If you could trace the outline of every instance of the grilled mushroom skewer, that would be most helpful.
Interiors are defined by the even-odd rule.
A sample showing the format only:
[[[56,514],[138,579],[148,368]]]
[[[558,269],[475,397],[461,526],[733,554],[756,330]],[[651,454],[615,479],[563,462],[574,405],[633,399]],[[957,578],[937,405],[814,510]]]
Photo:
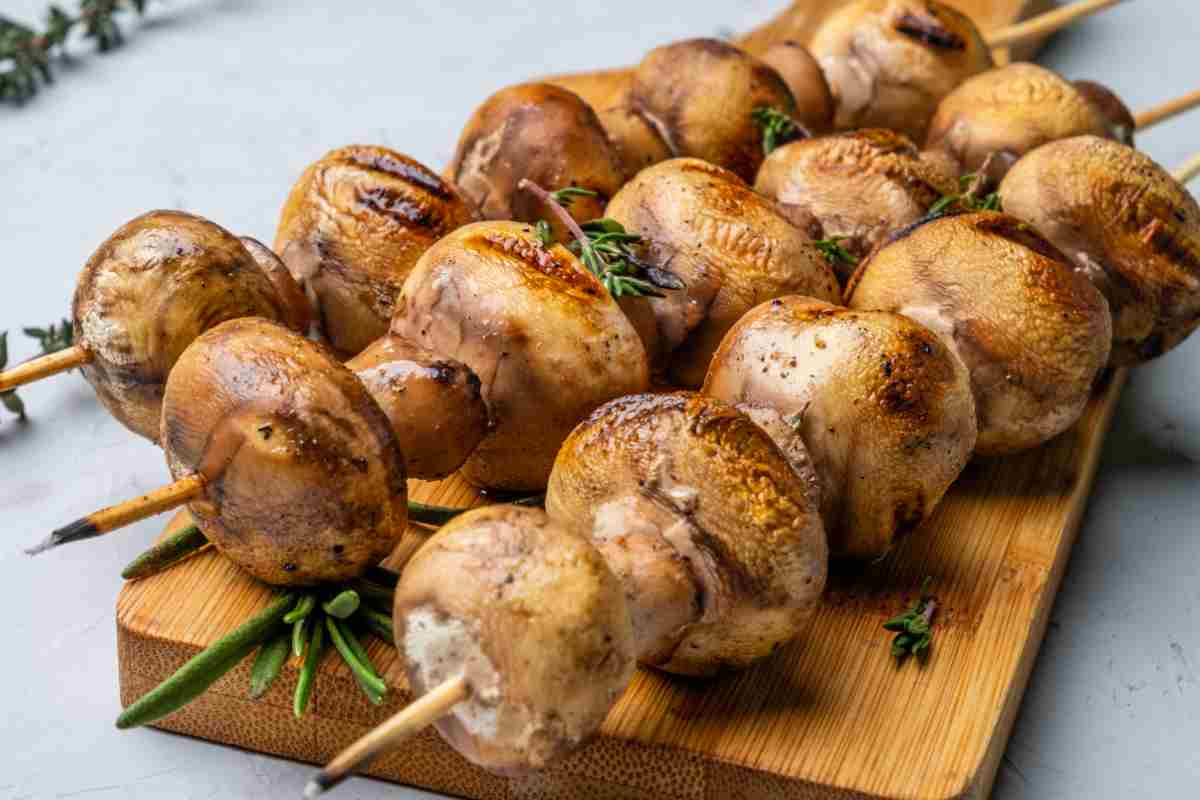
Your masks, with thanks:
[[[288,281],[286,274],[267,275],[242,241],[216,224],[182,211],[154,211],[138,217],[121,227],[96,250],[79,274],[72,304],[75,346],[37,359],[0,374],[0,392],[79,366],[100,400],[118,421],[134,432],[157,443],[164,385],[178,357],[198,335],[226,320],[251,316],[296,322],[304,320],[304,308],[293,305],[297,292],[276,290]]]
[[[497,506],[466,513],[435,535],[407,565],[397,588],[394,614],[395,638],[417,701],[335,759],[311,781],[305,794],[313,798],[340,782],[354,769],[431,723],[463,757],[491,771],[511,775],[545,767],[593,736],[630,678],[635,658],[674,673],[705,674],[749,665],[802,631],[824,586],[826,549],[820,520],[802,482],[764,432],[748,418],[714,399],[686,394],[626,396],[601,408],[574,432],[557,459],[544,512]]]

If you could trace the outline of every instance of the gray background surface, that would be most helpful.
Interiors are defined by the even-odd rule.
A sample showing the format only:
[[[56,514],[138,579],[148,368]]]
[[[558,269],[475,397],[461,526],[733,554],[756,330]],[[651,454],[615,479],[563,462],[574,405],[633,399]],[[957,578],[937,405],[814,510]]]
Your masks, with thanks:
[[[672,38],[746,29],[782,5],[782,0],[720,2],[608,0],[582,5],[543,0],[489,4],[459,0],[437,4],[244,1],[154,3],[147,21],[133,26],[128,47],[106,58],[76,47],[77,60],[59,71],[59,83],[19,112],[0,107],[0,328],[13,329],[12,360],[33,355],[34,344],[15,330],[63,316],[79,265],[116,226],[151,207],[182,207],[269,242],[285,193],[306,164],[335,146],[355,142],[387,144],[440,169],[471,109],[497,87],[548,72],[634,62],[644,50]],[[1135,375],[1121,405],[1082,532],[997,783],[997,798],[1195,797],[1200,770],[1200,467],[1186,457],[1200,458],[1200,336]],[[118,710],[113,608],[120,567],[156,535],[162,520],[148,521],[111,538],[28,560],[20,550],[80,513],[155,487],[166,475],[161,453],[108,419],[83,381],[72,375],[21,390],[33,419],[22,427],[0,412],[0,595],[4,607],[0,710],[0,798],[294,797],[311,771],[308,767],[148,730],[118,734],[111,725]],[[1106,81],[1137,109],[1200,84],[1200,13],[1194,0],[1139,0],[1060,35],[1045,62],[1069,75]],[[1142,136],[1144,150],[1173,167],[1200,146],[1200,112]],[[428,797],[412,790],[357,779],[339,798]],[[44,0],[5,0],[3,13],[31,20],[44,12]]]

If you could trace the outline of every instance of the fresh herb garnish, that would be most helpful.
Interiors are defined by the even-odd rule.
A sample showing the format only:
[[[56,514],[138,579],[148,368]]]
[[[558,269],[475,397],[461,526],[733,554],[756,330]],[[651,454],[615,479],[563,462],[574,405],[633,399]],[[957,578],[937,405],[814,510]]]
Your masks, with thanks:
[[[920,598],[909,610],[885,622],[883,628],[896,633],[891,646],[891,654],[901,662],[910,655],[921,656],[928,651],[932,641],[932,619],[938,607],[936,599],[928,593],[930,578],[926,578],[922,584]]]
[[[8,66],[0,74],[0,101],[21,104],[33,97],[42,86],[53,82],[51,60],[56,47],[60,56],[65,55],[67,40],[74,29],[81,26],[84,37],[93,39],[101,52],[112,50],[124,41],[123,35],[115,16],[124,11],[134,11],[140,15],[145,13],[146,0],[80,0],[78,14],[72,15],[55,5],[51,5],[47,13],[45,29],[40,32],[4,16],[0,16],[0,66]]]
[[[837,236],[834,236],[813,242],[829,262],[836,264],[839,260],[854,267],[859,263],[859,259],[849,252],[839,243],[847,237]]]
[[[24,421],[26,417],[26,411],[22,400],[17,394],[16,389],[11,389],[0,393],[0,403],[10,412],[18,416],[19,420]],[[2,331],[0,335],[0,372],[6,367],[8,358],[7,337],[7,331]]]
[[[676,290],[684,287],[682,281],[672,273],[642,262],[635,251],[643,241],[639,235],[630,233],[619,223],[609,218],[592,220],[581,225],[566,210],[574,198],[582,196],[595,197],[598,193],[576,187],[569,187],[552,192],[547,191],[532,181],[524,179],[519,184],[519,188],[529,191],[545,202],[575,238],[568,247],[599,280],[614,299],[624,296],[643,296],[662,297],[661,289]],[[552,239],[548,224],[539,223],[536,229],[538,238],[548,246]]]
[[[772,107],[762,106],[753,110],[751,114],[752,118],[762,131],[762,143],[764,155],[769,155],[777,148],[793,141],[811,137],[811,133],[794,119],[779,109]]]
[[[73,327],[70,321],[64,318],[59,324],[51,323],[47,328],[33,327],[23,328],[23,333],[39,342],[43,355],[48,355],[65,349],[74,345],[74,336]]]
[[[979,171],[962,175],[959,179],[959,189],[958,193],[943,196],[930,207],[927,214],[930,218],[940,216],[952,210],[972,211],[1002,211],[999,194],[995,191],[984,194],[984,190],[990,185],[989,170],[993,157],[989,155]]]

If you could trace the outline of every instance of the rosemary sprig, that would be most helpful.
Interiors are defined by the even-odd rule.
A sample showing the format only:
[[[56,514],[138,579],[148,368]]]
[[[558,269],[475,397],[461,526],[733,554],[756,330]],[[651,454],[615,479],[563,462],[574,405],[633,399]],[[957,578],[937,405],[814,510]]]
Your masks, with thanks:
[[[938,607],[937,600],[927,592],[931,579],[927,577],[922,584],[921,595],[912,608],[884,623],[885,629],[896,633],[891,646],[891,654],[901,662],[910,655],[920,657],[928,651],[932,641],[932,619]]]
[[[65,55],[67,41],[74,29],[81,28],[85,38],[93,39],[102,53],[119,46],[124,40],[122,31],[115,18],[123,11],[134,11],[141,16],[145,12],[146,0],[80,0],[78,11],[74,16],[56,5],[51,5],[47,13],[45,28],[40,32],[4,16],[0,16],[0,67],[8,67],[0,72],[0,101],[21,104],[33,97],[42,86],[53,82],[51,59],[56,48],[60,57]]]
[[[833,236],[828,238],[815,241],[814,244],[831,264],[835,264],[840,261],[852,266],[858,266],[859,259],[849,252],[839,243],[847,237]]]
[[[674,274],[641,261],[635,250],[642,244],[642,238],[625,230],[621,224],[609,218],[598,219],[579,224],[566,210],[576,196],[596,197],[597,193],[577,187],[569,187],[552,192],[527,179],[522,179],[517,187],[534,194],[547,204],[575,239],[567,247],[579,257],[585,267],[597,277],[612,297],[633,296],[664,297],[660,289],[674,290],[684,288],[683,282]],[[546,245],[553,244],[553,237],[548,224],[539,224],[536,229],[539,239]]]
[[[793,141],[806,138],[811,138],[811,132],[793,118],[777,108],[765,106],[761,106],[751,112],[752,119],[758,125],[762,132],[762,143],[764,155],[769,155],[777,148]]]
[[[23,328],[23,334],[37,340],[42,350],[42,354],[46,355],[66,349],[74,344],[73,326],[70,321],[64,318],[60,323],[52,323],[45,328],[35,327],[29,327]]]
[[[21,422],[26,421],[26,411],[23,401],[18,395],[16,389],[0,392],[0,402],[6,410],[16,415]],[[7,331],[2,331],[0,335],[0,372],[6,367],[8,359]]]

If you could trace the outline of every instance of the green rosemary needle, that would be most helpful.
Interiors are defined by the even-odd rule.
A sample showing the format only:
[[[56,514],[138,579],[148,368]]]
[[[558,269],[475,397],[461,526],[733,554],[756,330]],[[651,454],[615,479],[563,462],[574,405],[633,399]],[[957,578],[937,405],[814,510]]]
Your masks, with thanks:
[[[922,585],[921,594],[914,606],[905,612],[888,620],[883,626],[886,630],[896,633],[891,646],[891,654],[901,662],[910,655],[921,656],[926,653],[932,642],[933,631],[932,626],[933,617],[938,607],[937,600],[927,592],[931,580],[927,577]]]
[[[758,125],[762,132],[762,144],[764,155],[769,155],[776,149],[786,144],[800,139],[811,138],[811,132],[790,116],[781,110],[773,107],[762,106],[753,110],[751,114],[753,121]]]

